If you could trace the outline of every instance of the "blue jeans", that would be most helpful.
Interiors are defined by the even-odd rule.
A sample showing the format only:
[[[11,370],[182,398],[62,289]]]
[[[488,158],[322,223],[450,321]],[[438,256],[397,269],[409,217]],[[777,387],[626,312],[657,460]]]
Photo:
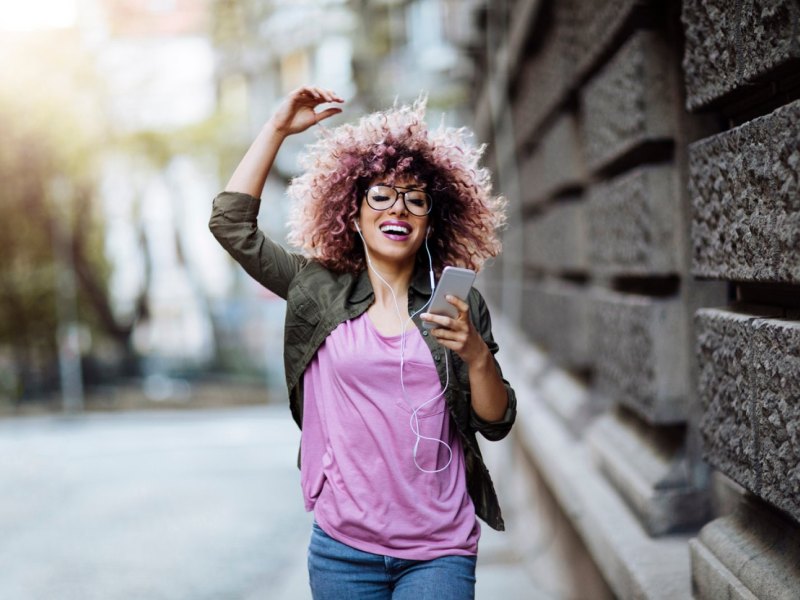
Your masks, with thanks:
[[[476,557],[451,555],[429,560],[407,560],[361,551],[333,539],[314,522],[308,555],[308,564],[311,589],[314,600],[474,600]]]

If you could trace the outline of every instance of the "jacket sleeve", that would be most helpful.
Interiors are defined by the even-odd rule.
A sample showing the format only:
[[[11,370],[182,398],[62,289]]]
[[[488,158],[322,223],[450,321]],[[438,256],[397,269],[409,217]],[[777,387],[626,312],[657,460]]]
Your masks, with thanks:
[[[473,287],[474,301],[470,303],[471,318],[488,347],[493,357],[494,363],[504,383],[508,402],[506,413],[500,420],[491,422],[486,421],[477,415],[470,406],[470,425],[475,431],[479,432],[488,440],[497,441],[505,437],[509,432],[516,418],[517,405],[515,393],[508,381],[503,377],[502,370],[495,357],[499,348],[492,335],[491,320],[488,308],[483,298],[477,290]]]
[[[235,192],[222,192],[216,196],[213,202],[209,228],[214,236],[227,252],[258,282],[282,298],[286,298],[290,283],[307,262],[306,258],[299,254],[290,252],[269,238],[258,228],[257,219],[261,200],[247,194]]]

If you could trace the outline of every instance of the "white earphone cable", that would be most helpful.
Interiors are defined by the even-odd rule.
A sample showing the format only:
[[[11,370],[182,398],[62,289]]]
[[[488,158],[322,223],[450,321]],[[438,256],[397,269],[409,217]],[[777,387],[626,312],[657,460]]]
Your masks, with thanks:
[[[414,409],[410,418],[409,425],[416,438],[412,453],[415,466],[421,471],[427,473],[438,473],[448,468],[452,461],[453,455],[452,448],[442,439],[421,435],[418,412],[425,406],[441,397],[449,386],[449,369],[448,354],[445,348],[445,368],[446,376],[445,385],[440,392]],[[411,406],[404,383],[404,371],[405,333],[408,323],[428,306],[433,299],[434,283],[432,260],[426,235],[425,246],[429,261],[429,270],[431,285],[431,297],[427,302],[404,321],[401,313],[396,295],[392,287],[377,270],[373,265],[359,225],[356,220],[356,228],[363,244],[368,266],[389,290],[393,298],[395,307],[401,327],[400,376],[400,382],[404,400]],[[420,465],[417,459],[418,448],[421,440],[428,440],[442,445],[447,449],[449,456],[445,465],[438,469],[426,469]]]

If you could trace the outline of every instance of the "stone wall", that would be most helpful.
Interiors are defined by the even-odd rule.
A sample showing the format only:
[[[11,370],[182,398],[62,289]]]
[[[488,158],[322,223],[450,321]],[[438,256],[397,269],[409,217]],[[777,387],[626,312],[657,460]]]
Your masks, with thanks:
[[[800,101],[795,101],[742,125],[694,143],[690,146],[690,177],[689,186],[692,202],[693,273],[698,276],[740,280],[800,283],[800,263],[798,256],[800,241]]]
[[[486,5],[485,26],[487,43],[476,104],[478,136],[489,144],[499,188],[513,199],[503,258],[484,276],[492,290],[487,294],[514,342],[515,353],[505,371],[518,375],[521,405],[540,418],[530,421],[520,412],[533,461],[581,535],[612,590],[620,597],[800,597],[800,566],[771,551],[748,563],[748,556],[775,543],[776,531],[800,535],[800,100],[800,4],[786,0],[517,0]],[[606,486],[621,515],[614,531],[573,508],[592,505],[588,489]],[[575,455],[547,447],[547,439],[573,439]],[[564,429],[564,438],[540,428],[539,420]],[[588,477],[585,490],[570,480],[577,471]]]
[[[800,522],[800,406],[797,401],[800,396],[800,321],[786,318],[780,309],[750,309],[746,312],[723,309],[702,309],[695,315],[698,322],[697,351],[701,367],[699,388],[704,415],[700,423],[707,458],[709,462],[755,494],[785,511]]]

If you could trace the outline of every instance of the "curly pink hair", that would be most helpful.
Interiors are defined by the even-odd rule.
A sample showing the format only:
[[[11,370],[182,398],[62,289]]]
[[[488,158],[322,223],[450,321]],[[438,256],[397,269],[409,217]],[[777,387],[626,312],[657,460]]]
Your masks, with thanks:
[[[379,176],[388,183],[402,175],[409,175],[425,183],[433,201],[430,223],[435,234],[430,237],[429,244],[435,271],[439,274],[446,264],[479,270],[487,258],[498,255],[502,247],[497,232],[506,222],[504,198],[493,195],[489,171],[478,164],[486,146],[475,147],[466,140],[472,134],[465,128],[440,127],[430,131],[424,121],[426,100],[420,97],[412,106],[405,105],[363,116],[356,125],[346,124],[333,129],[322,128],[319,138],[300,159],[304,174],[292,180],[287,193],[293,200],[289,223],[289,242],[333,271],[357,273],[366,267],[363,246],[351,226],[357,217],[366,184]],[[426,253],[422,249],[417,259],[427,263]]]

